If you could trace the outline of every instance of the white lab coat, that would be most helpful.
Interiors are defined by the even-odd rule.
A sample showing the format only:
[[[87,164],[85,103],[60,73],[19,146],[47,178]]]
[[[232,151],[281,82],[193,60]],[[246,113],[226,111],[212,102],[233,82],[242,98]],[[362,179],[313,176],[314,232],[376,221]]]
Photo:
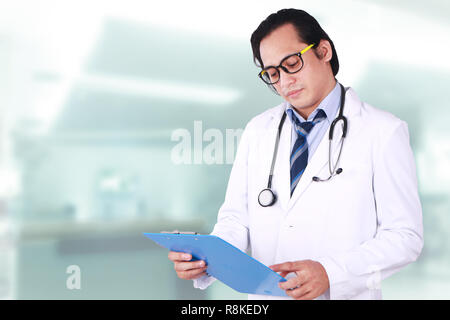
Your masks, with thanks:
[[[244,251],[250,249],[253,257],[266,265],[308,259],[320,262],[324,267],[329,277],[330,289],[317,299],[381,299],[380,281],[418,258],[423,246],[422,210],[418,194],[415,163],[410,145],[407,124],[389,113],[375,108],[361,101],[352,88],[346,88],[346,99],[344,113],[348,120],[348,130],[339,165],[344,171],[327,182],[312,182],[312,176],[329,177],[328,160],[329,141],[327,132],[309,162],[291,198],[290,193],[290,171],[291,121],[285,121],[280,140],[278,154],[273,177],[273,190],[278,194],[278,201],[271,207],[262,208],[257,201],[259,192],[267,186],[277,130],[286,103],[281,104],[253,118],[247,125],[242,135],[229,180],[224,203],[219,210],[217,223],[212,233],[224,239]],[[206,288],[214,279],[209,276],[194,280],[194,287]],[[342,128],[339,124],[335,129],[333,146],[336,151]],[[249,295],[249,299],[276,299],[280,297],[257,295]]]

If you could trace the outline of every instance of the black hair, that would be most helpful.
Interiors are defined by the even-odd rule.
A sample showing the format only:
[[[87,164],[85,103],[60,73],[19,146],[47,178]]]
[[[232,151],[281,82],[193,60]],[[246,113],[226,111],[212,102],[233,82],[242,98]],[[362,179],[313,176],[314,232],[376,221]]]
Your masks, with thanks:
[[[264,66],[260,54],[260,42],[273,31],[279,27],[288,24],[292,24],[296,30],[301,41],[308,44],[315,44],[314,49],[320,42],[320,40],[328,40],[332,49],[332,57],[330,61],[331,69],[335,77],[339,70],[339,63],[336,51],[333,43],[327,34],[321,27],[315,18],[303,10],[293,9],[283,9],[270,15],[263,21],[260,24],[251,36],[251,43],[253,54],[253,58],[256,65],[263,68]]]

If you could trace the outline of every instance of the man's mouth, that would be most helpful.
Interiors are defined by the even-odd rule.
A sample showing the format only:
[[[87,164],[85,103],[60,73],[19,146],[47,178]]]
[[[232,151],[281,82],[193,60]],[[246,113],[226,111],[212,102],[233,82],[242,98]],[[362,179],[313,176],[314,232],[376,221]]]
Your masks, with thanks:
[[[289,97],[294,97],[298,95],[303,89],[302,87],[301,89],[299,89],[293,90],[288,92],[286,96]]]

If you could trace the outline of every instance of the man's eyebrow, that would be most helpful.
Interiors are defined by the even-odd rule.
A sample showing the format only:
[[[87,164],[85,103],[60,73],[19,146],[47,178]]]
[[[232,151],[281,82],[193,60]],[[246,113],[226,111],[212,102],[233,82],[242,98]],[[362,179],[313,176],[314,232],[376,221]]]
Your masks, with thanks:
[[[289,54],[284,57],[281,59],[279,64],[277,65],[270,65],[264,66],[263,70],[264,69],[271,67],[275,67],[275,68],[280,66],[282,61],[286,59],[288,57],[296,54],[299,52],[296,52]]]

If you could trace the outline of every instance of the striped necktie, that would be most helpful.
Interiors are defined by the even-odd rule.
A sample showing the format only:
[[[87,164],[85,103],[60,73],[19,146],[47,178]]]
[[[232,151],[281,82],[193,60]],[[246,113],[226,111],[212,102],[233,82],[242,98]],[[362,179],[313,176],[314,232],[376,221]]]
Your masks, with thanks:
[[[297,133],[297,139],[292,150],[290,161],[290,173],[291,181],[290,190],[292,195],[307,165],[308,161],[308,146],[306,137],[310,132],[314,126],[314,125],[323,120],[326,119],[326,113],[320,108],[312,121],[300,122],[295,116],[293,117],[295,124],[295,129]]]

